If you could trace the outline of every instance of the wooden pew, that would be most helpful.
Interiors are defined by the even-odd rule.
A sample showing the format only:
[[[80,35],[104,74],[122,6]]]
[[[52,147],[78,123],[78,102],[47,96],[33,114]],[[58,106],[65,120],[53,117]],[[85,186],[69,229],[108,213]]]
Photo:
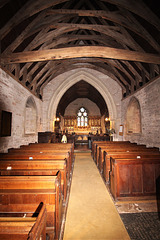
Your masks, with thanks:
[[[25,147],[35,148],[36,146],[37,150],[39,148],[43,149],[46,148],[58,149],[62,150],[62,149],[71,152],[71,156],[73,159],[74,151],[74,143],[64,143],[66,144],[62,143],[31,143],[28,145],[24,145],[20,146],[20,148]]]
[[[38,143],[36,144],[31,144],[27,145],[23,146],[25,145],[20,146],[20,148],[35,148],[39,149],[37,148],[46,149],[44,148],[56,149],[63,150],[61,149],[71,152],[72,155],[74,152],[74,144],[67,143],[63,144],[65,143],[52,143],[48,144],[42,143]]]
[[[0,176],[0,207],[5,205],[11,208],[17,206],[25,204],[30,205],[34,207],[42,201],[46,204],[47,213],[46,231],[50,238],[51,239],[56,239],[58,240],[60,231],[62,214],[62,201],[61,192],[60,185],[61,187],[60,180],[60,172],[57,172],[57,176]]]
[[[98,144],[106,144],[104,145],[119,143],[131,143],[128,141],[93,141],[92,144],[92,149],[91,154],[94,161],[95,159],[96,149]]]
[[[160,153],[158,148],[147,148],[146,146],[142,145],[127,145],[123,144],[125,145],[116,145],[115,147],[111,146],[107,146],[106,148],[106,146],[100,147],[98,145],[99,149],[99,156],[97,158],[97,165],[100,171],[101,173],[102,171],[103,164],[104,158],[104,152],[108,153],[106,154],[113,152],[138,152],[136,153],[141,152],[158,152]]]
[[[119,141],[115,142],[117,141],[113,142],[109,142],[107,141],[105,142],[97,142],[93,143],[93,152],[92,156],[94,161],[96,162],[97,157],[99,153],[97,152],[98,150],[98,146],[111,146],[109,145],[113,146],[112,145],[116,146],[116,143],[118,145],[122,145],[120,144],[124,145],[124,144],[128,145],[129,144],[130,146],[131,143],[127,141]],[[132,145],[138,145],[136,143],[132,143]]]
[[[33,161],[27,160],[2,160],[1,158],[0,163],[0,175],[3,176],[8,175],[12,176],[21,175],[26,175],[30,176],[35,175],[56,175],[59,170],[61,173],[61,188],[63,196],[63,200],[64,202],[66,201],[67,191],[69,183],[69,176],[68,178],[69,173],[66,168],[66,160],[48,160],[50,161],[42,160],[31,160]]]
[[[9,154],[13,154],[28,155],[32,156],[33,154],[35,157],[35,153],[37,155],[41,155],[45,156],[46,159],[48,155],[49,156],[53,155],[53,158],[60,159],[60,158],[65,159],[63,158],[67,159],[67,162],[68,166],[67,164],[68,169],[70,172],[71,173],[73,165],[72,160],[71,153],[64,150],[59,150],[45,149],[41,150],[43,149],[31,148],[31,149],[29,148],[25,149],[21,148],[23,149],[13,149],[9,150]],[[0,157],[1,159],[1,155]]]
[[[97,144],[97,141],[94,145],[94,160],[98,166],[99,152],[99,150],[102,148],[106,148],[106,149],[110,148],[114,149],[119,148],[123,148],[124,146],[128,147],[141,148],[146,148],[146,145],[138,145],[135,143],[131,143],[127,141],[117,141],[113,142],[98,142]]]
[[[0,156],[1,160],[1,164],[3,158],[5,160],[3,164],[5,164],[5,166],[3,170],[1,170],[1,175],[48,175],[55,174],[55,170],[52,169],[52,171],[44,168],[40,170],[39,169],[35,169],[34,168],[35,163],[33,159],[38,158],[38,161],[41,162],[41,166],[42,168],[42,162],[43,160],[48,163],[50,164],[52,160],[57,161],[57,157],[59,161],[63,161],[66,154],[69,151],[73,153],[73,144],[69,144],[68,146],[63,144],[59,144],[55,146],[55,144],[44,144],[31,144],[33,145],[24,146],[19,149],[12,149],[8,151],[11,153],[5,154],[1,154]],[[61,182],[64,195],[64,200],[66,199],[67,185],[67,181],[65,177],[64,179],[65,173],[64,175],[63,173]],[[9,171],[5,170],[7,166],[6,165],[7,163],[8,165],[8,160],[9,158],[12,162],[12,167],[14,161],[14,171],[13,169]],[[69,176],[69,171],[71,171],[71,161],[66,160],[68,161],[67,162],[68,169],[66,169],[66,176]],[[15,169],[15,164],[17,167],[18,161],[17,159],[21,160],[21,167],[18,167],[18,169]],[[29,160],[27,164],[28,170],[26,170],[26,166],[25,165],[24,167],[25,159]],[[54,145],[54,151],[53,149],[53,145]],[[36,168],[37,166],[37,161],[36,163]],[[31,167],[31,163],[32,161],[32,165]],[[52,166],[53,168],[53,163]],[[40,164],[38,167],[39,168]]]
[[[68,154],[69,163],[72,169],[73,162],[74,156],[74,149],[73,144],[68,144],[68,145],[60,143],[56,144],[48,144],[40,143],[42,144],[37,143],[39,144],[33,144],[25,146],[21,146],[20,148],[14,149],[9,149],[8,152],[15,152],[23,150],[23,152],[32,152],[47,153],[49,152],[56,153],[56,154],[60,152],[61,154],[64,153]]]
[[[91,155],[94,161],[95,150],[96,146],[98,143],[102,143],[101,141],[92,141],[91,146]],[[107,141],[103,141],[103,143],[105,143],[109,142]]]
[[[46,240],[46,219],[47,215],[46,206],[42,203],[40,203],[36,210],[31,204],[29,208],[25,204],[18,206],[20,205],[14,205],[14,207],[10,208],[10,205],[0,205],[0,239],[9,240]]]
[[[110,184],[111,192],[115,200],[130,199],[136,198],[139,199],[143,198],[150,199],[155,199],[156,197],[156,180],[160,175],[160,158],[155,158],[151,156],[152,157],[136,159],[138,158],[128,159],[119,159],[115,157],[111,157],[111,163]]]
[[[67,171],[67,172],[71,173],[72,167],[70,164],[69,156],[68,153],[62,153],[62,154],[58,152],[58,153],[47,152],[45,153],[41,153],[34,151],[36,152],[27,152],[19,151],[21,152],[5,153],[0,153],[0,159],[3,160],[21,160],[47,160],[45,161],[52,160],[62,160],[66,159],[67,167],[66,165]]]
[[[103,144],[104,143],[98,144],[96,146],[95,154],[95,158],[94,160],[97,165],[98,165],[99,156],[99,152],[101,148],[107,148],[105,149],[112,148],[110,149],[123,148],[124,146],[129,147],[135,147],[139,145],[133,143],[132,145],[132,143],[128,143],[127,141],[127,143],[121,142],[122,143]]]
[[[135,152],[108,152],[108,153],[104,151],[104,159],[102,173],[104,180],[107,182],[111,179],[109,178],[110,174],[110,161],[111,157],[116,158],[121,158],[126,159],[124,158],[132,159],[134,159],[133,158],[138,160],[139,159],[146,159],[151,157],[157,159],[159,159],[160,157],[160,153],[155,151],[147,152],[141,152],[143,151]]]
[[[4,160],[6,159],[14,160],[12,159],[18,160],[16,159],[23,160],[27,160],[29,159],[33,161],[32,159],[34,158],[35,159],[35,154],[36,156],[36,160],[42,158],[41,155],[39,158],[38,154],[43,155],[43,158],[47,159],[50,161],[50,157],[51,153],[53,157],[56,162],[58,158],[63,161],[63,157],[62,154],[66,154],[69,149],[72,151],[73,147],[73,144],[63,144],[59,143],[61,144],[32,144],[19,148],[13,149],[15,148],[9,149],[9,154],[0,154],[0,158]],[[64,196],[64,202],[66,199],[67,186],[69,185],[70,175],[69,170],[71,173],[71,162],[67,161],[66,174],[66,178],[62,176],[62,184],[63,184],[62,188]],[[65,150],[59,150],[61,149],[67,149]],[[56,155],[56,160],[55,157],[55,153]],[[65,180],[65,184],[63,183]],[[54,151],[53,149],[54,146]],[[33,168],[33,163],[32,166]],[[13,170],[12,173],[13,175]],[[56,150],[55,148],[56,146]]]

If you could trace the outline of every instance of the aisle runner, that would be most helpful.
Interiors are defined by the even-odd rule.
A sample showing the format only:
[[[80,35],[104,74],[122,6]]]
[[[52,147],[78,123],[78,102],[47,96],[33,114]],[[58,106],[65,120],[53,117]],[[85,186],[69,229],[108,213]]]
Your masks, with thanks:
[[[76,155],[74,168],[71,189],[68,207],[66,220],[63,240],[83,240],[120,240],[126,240],[130,239],[126,230],[115,207],[103,181],[96,166],[91,157],[90,153],[77,153]]]

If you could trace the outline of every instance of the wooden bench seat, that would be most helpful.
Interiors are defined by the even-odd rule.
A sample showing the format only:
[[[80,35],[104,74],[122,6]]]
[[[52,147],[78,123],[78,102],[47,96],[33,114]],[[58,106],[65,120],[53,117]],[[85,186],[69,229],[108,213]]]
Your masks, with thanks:
[[[11,209],[6,205],[0,205],[0,239],[9,240],[18,240],[16,239],[23,240],[46,240],[46,221],[47,213],[45,205],[42,203],[40,203],[36,210],[33,207],[28,209],[27,205],[23,204],[19,210],[16,205]]]
[[[65,203],[69,182],[69,172],[67,172],[66,165],[66,160],[53,160],[48,161],[44,160],[31,160],[33,161],[27,160],[2,160],[1,158],[0,165],[0,175],[3,176],[8,175],[12,176],[21,175],[26,175],[30,176],[35,175],[56,175],[57,171],[60,171],[61,173],[61,188],[63,196],[63,200]]]
[[[128,142],[122,142],[124,141],[120,142],[105,142],[95,143],[93,149],[93,153],[94,151],[93,156],[93,160],[96,162],[97,157],[99,153],[98,154],[99,147],[108,146],[116,146],[116,145],[120,146],[123,145],[121,146],[126,145],[127,146],[132,144],[133,145],[138,145],[135,143],[131,143],[127,141]]]
[[[46,156],[45,157],[46,160],[47,156],[51,156],[52,154],[53,158],[59,159],[61,158],[63,159],[67,159],[67,164],[68,164],[67,166],[70,172],[71,173],[73,165],[71,154],[71,153],[64,150],[59,150],[45,149],[41,150],[43,149],[31,149],[29,148],[25,149],[21,148],[23,149],[15,149],[9,150],[9,154],[13,154],[28,155],[26,156],[30,155],[31,157],[37,155],[37,156],[40,155]],[[1,159],[1,154],[0,157]],[[49,158],[50,160],[50,157]]]
[[[128,141],[93,141],[92,144],[91,150],[92,149],[91,153],[93,160],[94,158],[94,157],[97,145],[101,144],[105,144],[105,145],[109,144],[113,144],[120,143],[118,144],[125,143],[131,143]]]
[[[115,157],[111,158],[110,184],[111,192],[115,200],[119,200],[123,199],[123,200],[136,198],[138,199],[142,198],[151,199],[155,199],[156,197],[156,180],[160,175],[160,158],[155,158],[153,157],[155,156],[151,157],[146,158],[146,157],[138,159],[136,158],[131,159],[127,158],[123,159],[123,158],[119,159]]]
[[[23,146],[34,146],[32,145],[41,146],[54,147],[59,146],[65,148],[74,148],[74,144],[72,143],[64,143],[66,144],[62,143],[31,143],[27,145],[20,145]]]
[[[134,152],[129,151],[131,152],[108,152],[108,153],[104,151],[104,160],[102,170],[102,174],[105,181],[107,182],[109,181],[110,165],[110,161],[111,157],[116,158],[127,158],[132,159],[134,158],[138,160],[138,159],[149,158],[151,157],[156,159],[160,159],[160,153],[158,152],[141,152],[143,151],[136,152],[132,151]]]
[[[93,156],[96,163],[102,175],[106,182],[110,183],[111,192],[115,200],[137,198],[137,199],[144,198],[149,198],[153,199],[156,195],[156,179],[160,174],[160,153],[158,148],[148,148],[144,145],[138,145],[134,143],[126,142],[101,142],[93,144]]]
[[[66,144],[62,143],[32,143],[28,145],[23,146],[26,147],[35,148],[36,146],[37,150],[39,148],[43,149],[45,148],[60,149],[64,149],[69,151],[70,153],[71,151],[71,155],[73,158],[74,150],[74,144],[72,143],[64,143]],[[24,145],[20,146],[20,148],[24,147],[22,146]]]
[[[0,160],[20,160],[47,160],[45,161],[54,160],[62,160],[66,159],[67,165],[66,167],[68,172],[71,173],[72,167],[70,164],[70,160],[69,155],[68,153],[54,153],[50,152],[46,153],[30,152],[26,152],[26,153],[19,151],[21,152],[5,153],[0,153]]]
[[[144,152],[155,152],[160,153],[158,148],[147,148],[146,146],[136,145],[137,146],[130,145],[128,146],[124,145],[122,146],[118,146],[114,147],[108,146],[110,147],[99,147],[99,156],[97,156],[97,158],[96,162],[98,167],[101,172],[102,170],[104,158],[106,153],[108,154],[113,152],[117,153],[115,152],[138,152],[136,153],[141,152],[139,153]],[[105,155],[104,153],[105,151]]]
[[[61,178],[59,171],[56,176],[0,176],[0,208],[5,205],[11,208],[15,207],[15,205],[19,205],[19,206],[24,204],[31,205],[34,207],[42,201],[43,201],[46,206],[47,212],[46,231],[50,238],[51,239],[58,239],[60,231],[61,224],[62,218],[62,206],[61,183]]]
[[[55,152],[62,151],[67,152],[65,153],[69,152],[71,164],[73,163],[74,155],[74,144],[66,143],[68,144],[58,143],[36,143],[32,144],[19,146],[21,147],[19,148],[24,150],[27,149],[30,151],[32,151],[29,149],[33,149],[38,151],[39,150],[41,152],[47,152],[47,150],[55,150]],[[10,149],[9,150],[10,152]]]
[[[94,159],[95,162],[98,166],[99,152],[101,149],[101,148],[105,148],[106,150],[112,148],[110,149],[122,148],[127,147],[125,148],[130,147],[134,147],[138,146],[134,144],[133,145],[129,143],[123,143],[119,144],[107,144],[109,145],[103,144],[98,144],[96,145],[96,149]]]
[[[97,159],[99,156],[99,152],[100,148],[113,149],[127,147],[125,148],[130,147],[136,148],[138,147],[142,148],[145,147],[146,149],[146,145],[138,145],[134,143],[130,143],[126,142],[128,143],[122,143],[122,141],[119,145],[119,143],[112,144],[114,143],[110,144],[97,144],[96,147],[95,161],[97,161]]]

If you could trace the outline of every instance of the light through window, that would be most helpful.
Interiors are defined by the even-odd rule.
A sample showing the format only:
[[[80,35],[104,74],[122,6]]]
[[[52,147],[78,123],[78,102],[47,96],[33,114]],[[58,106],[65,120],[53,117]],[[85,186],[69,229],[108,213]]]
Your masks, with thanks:
[[[86,109],[83,107],[81,107],[78,112],[77,115],[77,126],[79,127],[83,127],[88,126],[88,115]]]

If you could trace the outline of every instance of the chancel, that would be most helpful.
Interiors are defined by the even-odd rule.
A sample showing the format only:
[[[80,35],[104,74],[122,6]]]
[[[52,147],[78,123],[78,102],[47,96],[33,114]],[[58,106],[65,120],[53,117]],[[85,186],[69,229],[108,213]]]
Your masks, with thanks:
[[[159,240],[160,236],[160,135],[160,13],[159,2],[155,0],[143,0],[137,1],[125,0],[0,0],[0,187],[0,239],[75,240],[129,239],[146,240],[150,239]]]

